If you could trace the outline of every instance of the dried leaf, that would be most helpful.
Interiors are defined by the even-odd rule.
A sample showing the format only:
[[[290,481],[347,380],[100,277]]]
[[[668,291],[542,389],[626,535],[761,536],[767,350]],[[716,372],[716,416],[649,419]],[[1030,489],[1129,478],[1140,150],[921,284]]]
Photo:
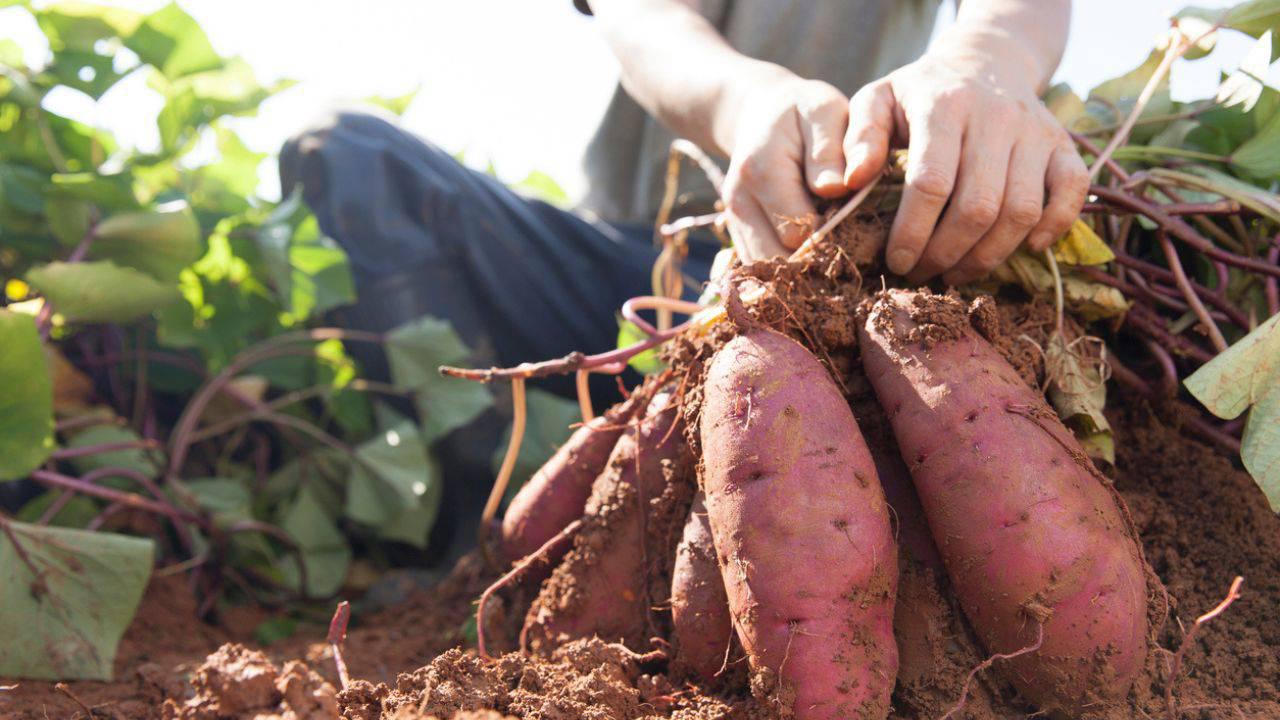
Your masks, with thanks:
[[[1053,247],[1053,253],[1058,262],[1067,265],[1100,265],[1113,261],[1116,257],[1110,248],[1084,220],[1077,218],[1067,233]]]

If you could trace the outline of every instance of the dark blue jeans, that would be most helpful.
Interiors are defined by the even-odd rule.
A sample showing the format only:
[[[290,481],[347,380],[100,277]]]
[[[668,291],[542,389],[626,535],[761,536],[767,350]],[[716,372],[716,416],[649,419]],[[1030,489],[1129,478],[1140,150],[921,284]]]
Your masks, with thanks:
[[[562,356],[572,351],[598,352],[613,348],[617,333],[615,314],[625,298],[650,293],[649,271],[657,255],[651,227],[590,222],[562,209],[517,195],[493,178],[460,165],[452,156],[378,117],[347,112],[288,141],[279,158],[284,195],[299,185],[323,232],[338,241],[350,258],[358,299],[355,305],[336,311],[330,320],[348,327],[384,332],[425,314],[447,319],[474,353],[474,364],[507,366]],[[490,457],[506,422],[494,412],[443,441],[437,449],[447,470],[443,518],[462,517],[464,528],[474,529],[474,518],[491,482]],[[705,280],[717,245],[702,239],[693,242],[684,272]],[[349,348],[368,377],[386,378],[387,364],[379,349],[355,344]],[[601,406],[616,396],[615,382],[596,375],[593,393]],[[572,378],[540,380],[536,386],[572,397]]]

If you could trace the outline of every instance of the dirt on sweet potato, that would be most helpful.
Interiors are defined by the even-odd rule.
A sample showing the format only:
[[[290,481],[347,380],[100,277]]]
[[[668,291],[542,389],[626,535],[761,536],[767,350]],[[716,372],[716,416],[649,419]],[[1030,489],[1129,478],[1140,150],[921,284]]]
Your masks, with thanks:
[[[1203,628],[1186,654],[1176,692],[1180,720],[1280,719],[1280,553],[1280,523],[1251,478],[1220,452],[1179,431],[1191,409],[1176,401],[1154,406],[1109,384],[1108,416],[1115,431],[1116,465],[1106,471],[1130,509],[1151,565],[1167,588],[1173,606],[1126,707],[1127,718],[1167,718],[1168,660],[1195,617],[1220,602],[1235,574],[1246,577],[1241,599]],[[660,653],[646,655],[591,639],[570,643],[541,658],[510,653],[485,661],[469,645],[475,600],[500,571],[469,555],[445,580],[380,612],[356,614],[344,650],[354,683],[334,696],[340,718],[688,718],[772,718],[775,707],[753,700],[743,663],[731,664],[724,687],[705,688],[673,679]],[[830,369],[851,404],[868,444],[896,452],[887,423],[861,372],[854,326],[863,298],[885,286],[875,257],[885,235],[881,220],[847,222],[802,263],[763,262],[743,269],[742,305],[753,320],[802,341]],[[201,624],[181,576],[154,579],[117,656],[113,683],[71,682],[68,689],[100,719],[164,718],[167,698],[175,714],[213,694],[201,664],[224,643],[238,641],[242,667],[263,667],[250,651],[253,628],[268,615],[256,610],[224,611],[220,626]],[[929,628],[925,669],[898,681],[891,717],[907,720],[939,719],[958,705],[966,676],[987,656],[973,638],[943,574],[934,573],[903,555],[901,569],[924,609],[916,619]],[[934,325],[965,321],[990,341],[1031,386],[1044,383],[1043,349],[1055,323],[1052,306],[1015,296],[990,299],[964,297],[921,310],[943,315]],[[314,698],[317,676],[336,689],[338,684],[323,624],[315,623],[262,650],[276,675],[270,690],[262,680],[221,673],[225,692],[240,698],[255,688],[276,702],[259,710],[271,718],[304,704],[277,684],[284,678]],[[712,354],[737,333],[732,324],[720,323],[699,337],[684,337],[665,348],[687,427],[698,427],[702,373]],[[49,683],[0,679],[0,709],[3,719],[85,718],[77,703]],[[1033,712],[989,670],[976,674],[957,720],[1001,720],[1026,717]],[[531,590],[515,586],[491,602],[486,623],[496,648],[514,648]],[[695,458],[702,454],[690,432]],[[1080,332],[1068,319],[1067,334]]]

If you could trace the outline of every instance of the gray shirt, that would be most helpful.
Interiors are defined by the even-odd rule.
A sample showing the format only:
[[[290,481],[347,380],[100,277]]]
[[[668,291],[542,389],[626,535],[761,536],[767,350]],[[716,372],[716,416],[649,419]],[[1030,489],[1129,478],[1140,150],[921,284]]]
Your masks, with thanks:
[[[867,83],[917,58],[925,50],[941,0],[699,0],[699,9],[735,49],[748,56],[782,65],[804,78],[825,80],[850,96]],[[661,201],[667,153],[674,136],[618,86],[585,153],[584,169],[589,189],[578,208],[605,220],[617,222],[652,222]],[[710,211],[715,199],[715,192],[697,169],[681,172],[681,214]]]

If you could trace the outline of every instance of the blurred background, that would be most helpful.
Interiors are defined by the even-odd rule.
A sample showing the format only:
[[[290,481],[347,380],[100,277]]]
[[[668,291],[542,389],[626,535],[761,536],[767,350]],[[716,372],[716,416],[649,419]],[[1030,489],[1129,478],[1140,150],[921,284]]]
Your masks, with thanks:
[[[479,168],[492,167],[503,180],[517,181],[536,169],[551,176],[573,197],[583,189],[577,159],[616,81],[617,65],[588,17],[576,12],[569,0],[365,0],[179,0],[179,4],[201,23],[219,54],[243,56],[264,85],[288,77],[299,84],[265,102],[257,118],[228,118],[225,125],[237,131],[252,150],[273,154],[262,166],[260,194],[273,200],[280,194],[273,156],[288,136],[328,110],[375,97],[409,102],[401,123]],[[1069,46],[1055,81],[1069,83],[1081,96],[1094,85],[1140,64],[1180,3],[1167,0],[1076,0]],[[59,87],[44,101],[50,110],[112,131],[123,144],[146,150],[160,145],[154,118],[164,102],[147,86],[147,73],[135,73],[112,88],[96,107],[88,97]],[[1175,65],[1171,82],[1174,99],[1212,96],[1223,69],[1233,69],[1250,44],[1248,38],[1231,32],[1222,38],[1219,50],[1205,60]],[[48,50],[44,36],[29,15],[12,7],[0,12],[0,37],[15,40],[31,59]],[[165,4],[165,0],[116,0],[110,4],[150,13]],[[944,2],[935,32],[951,22],[955,11],[954,0]],[[1203,7],[1223,7],[1230,0],[1200,0]],[[204,152],[214,153],[211,137]],[[192,158],[207,160],[198,150]]]

